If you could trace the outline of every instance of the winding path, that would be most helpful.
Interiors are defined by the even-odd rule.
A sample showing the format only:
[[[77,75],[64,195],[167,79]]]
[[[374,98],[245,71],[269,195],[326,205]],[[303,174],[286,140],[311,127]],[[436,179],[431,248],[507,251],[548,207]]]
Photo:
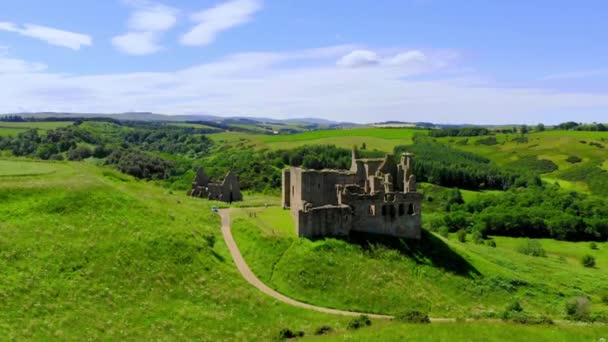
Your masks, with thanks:
[[[298,307],[323,313],[346,316],[352,316],[367,315],[368,317],[382,319],[390,319],[394,316],[341,310],[317,306],[298,301],[288,297],[272,289],[266,285],[254,274],[245,261],[235,241],[231,230],[230,209],[222,209],[218,211],[221,218],[221,229],[223,237],[237,268],[246,281],[267,295],[277,300],[292,306]],[[443,323],[456,322],[456,318],[439,318],[430,318],[431,322],[436,323]],[[476,320],[468,318],[464,320],[468,322],[474,321],[499,322],[499,319],[486,319]],[[566,325],[578,324],[579,323],[562,320],[554,320],[554,323]],[[602,322],[598,324],[604,325]]]
[[[286,304],[323,313],[346,316],[353,316],[366,315],[371,318],[384,319],[390,319],[394,318],[393,316],[360,312],[341,310],[317,306],[295,300],[284,295],[272,289],[262,282],[253,272],[249,267],[243,257],[235,241],[231,230],[230,209],[222,209],[218,211],[221,218],[221,229],[224,240],[239,271],[245,280],[262,292],[271,297]],[[436,318],[429,318],[432,323],[443,323],[456,322],[455,318]],[[487,319],[483,321],[499,321],[496,319]],[[473,321],[473,319],[465,319],[465,321]]]
[[[329,314],[348,316],[353,316],[366,315],[372,318],[391,319],[393,316],[357,312],[347,311],[328,308],[313,305],[301,302],[288,297],[272,289],[259,280],[246,263],[235,241],[231,231],[230,216],[229,209],[223,209],[218,211],[221,217],[221,228],[223,237],[234,261],[239,271],[246,281],[264,293],[279,301],[293,306],[316,311]]]

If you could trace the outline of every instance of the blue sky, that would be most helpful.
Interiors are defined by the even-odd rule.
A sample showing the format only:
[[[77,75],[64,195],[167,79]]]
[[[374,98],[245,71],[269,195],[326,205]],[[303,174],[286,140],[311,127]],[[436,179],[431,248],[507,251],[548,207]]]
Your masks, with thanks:
[[[38,0],[1,1],[0,6],[0,82],[6,85],[0,93],[0,112],[45,111],[104,112],[151,111],[169,114],[198,114],[261,116],[281,118],[314,117],[361,122],[392,120],[455,123],[555,123],[567,120],[608,122],[608,3],[604,1],[491,1],[471,0],[464,2],[430,0],[371,1],[207,0],[154,1],[142,0],[56,0],[44,3]]]

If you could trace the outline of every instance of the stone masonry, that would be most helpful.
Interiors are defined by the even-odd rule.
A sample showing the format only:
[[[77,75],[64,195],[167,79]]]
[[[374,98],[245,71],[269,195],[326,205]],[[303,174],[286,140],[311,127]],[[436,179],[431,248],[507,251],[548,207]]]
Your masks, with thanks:
[[[413,155],[408,153],[403,154],[398,163],[391,154],[379,159],[365,159],[357,158],[357,152],[353,148],[351,170],[311,170],[294,167],[282,170],[282,204],[285,209],[289,208],[296,225],[297,234],[302,237],[347,236],[352,232],[360,232],[387,235],[403,238],[421,239],[421,218],[422,194],[417,192],[415,177],[410,169]]]
[[[212,183],[202,168],[199,168],[196,176],[192,184],[192,188],[188,193],[189,196],[204,198],[230,203],[244,200],[240,189],[240,184],[236,174],[232,171],[228,172],[222,183]]]

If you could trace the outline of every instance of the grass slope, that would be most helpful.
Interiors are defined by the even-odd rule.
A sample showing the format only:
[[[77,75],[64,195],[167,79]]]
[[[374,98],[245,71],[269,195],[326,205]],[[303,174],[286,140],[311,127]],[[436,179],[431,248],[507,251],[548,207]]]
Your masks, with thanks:
[[[602,172],[601,166],[608,161],[608,148],[600,148],[599,145],[608,146],[608,132],[557,131],[556,130],[527,134],[523,140],[519,134],[496,134],[497,144],[493,145],[486,145],[477,143],[482,137],[448,137],[436,139],[440,142],[448,144],[453,147],[487,157],[501,166],[543,173],[543,179],[552,182],[557,182],[566,189],[593,193],[599,195],[608,195],[608,172]],[[571,156],[582,158],[582,163],[571,163],[566,160]],[[595,171],[585,177],[577,175],[586,173],[591,169]],[[552,164],[558,166],[556,170],[546,166]]]
[[[574,296],[587,295],[591,297],[595,312],[606,312],[608,308],[599,298],[608,291],[608,245],[602,244],[599,250],[591,250],[587,243],[573,243],[550,240],[541,241],[549,256],[542,258],[535,258],[518,253],[517,249],[522,240],[510,238],[496,238],[497,248],[471,243],[459,243],[453,235],[446,240],[428,233],[419,245],[413,242],[403,244],[387,238],[383,245],[361,245],[333,239],[314,241],[296,238],[289,212],[276,208],[241,209],[234,214],[233,232],[245,258],[260,279],[284,294],[308,302],[327,307],[378,313],[397,313],[409,309],[426,310],[436,317],[495,317],[512,301],[519,299],[527,313],[548,315],[557,318],[563,317],[565,302]],[[598,261],[595,269],[584,268],[579,262],[584,253],[594,255]]]
[[[171,195],[165,190],[137,181],[111,170],[82,163],[32,163],[28,165],[23,161],[1,161],[0,172],[12,175],[0,178],[0,291],[0,336],[8,340],[87,339],[179,340],[194,339],[211,341],[226,340],[269,339],[285,327],[310,333],[319,325],[328,324],[340,330],[347,319],[297,309],[275,302],[247,284],[236,270],[219,234],[219,220],[210,210],[210,202]]]
[[[414,134],[422,131],[409,128],[357,128],[352,129],[320,130],[288,135],[263,135],[233,132],[227,132],[209,135],[210,138],[217,142],[234,143],[242,143],[248,145],[252,145],[258,148],[283,149],[290,149],[305,145],[323,145],[332,144],[340,147],[349,148],[356,146],[360,147],[365,142],[366,148],[371,150],[375,149],[387,152],[391,152],[396,145],[411,144]]]
[[[66,120],[61,122],[0,122],[0,136],[19,135],[17,134],[22,133],[29,129],[36,129],[46,131],[62,127],[70,126],[74,123]]]
[[[519,341],[526,342],[531,341],[540,342],[601,341],[608,336],[608,327],[604,326],[526,326],[504,323],[459,322],[454,323],[423,325],[401,324],[397,323],[372,325],[373,326],[355,331],[350,331],[345,334],[338,334],[315,338],[310,340],[351,341],[485,341]]]

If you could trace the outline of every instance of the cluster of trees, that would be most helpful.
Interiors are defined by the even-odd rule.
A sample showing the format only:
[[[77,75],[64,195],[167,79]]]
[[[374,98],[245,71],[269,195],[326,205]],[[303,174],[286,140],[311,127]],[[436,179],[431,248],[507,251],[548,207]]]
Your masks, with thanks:
[[[607,124],[599,123],[594,123],[586,124],[569,121],[570,122],[565,122],[558,125],[554,128],[561,130],[568,130],[589,131],[608,131],[608,127]]]
[[[138,178],[158,180],[156,179],[165,179],[169,177],[173,168],[173,163],[167,160],[138,150],[133,149],[131,150],[116,150],[107,157],[107,164],[114,165],[122,172]]]
[[[26,121],[20,116],[16,115],[3,115],[5,116],[0,116],[0,122],[22,122]]]
[[[64,159],[65,154],[68,158],[72,155],[69,152],[77,148],[79,144],[88,144],[97,145],[101,144],[98,138],[84,130],[80,130],[75,126],[71,126],[48,131],[41,135],[34,129],[25,131],[17,136],[0,137],[0,150],[10,150],[16,156],[28,156],[35,157],[46,160],[50,159],[59,160]]]
[[[447,128],[435,130],[429,130],[429,136],[434,137],[463,137],[478,136],[489,135],[491,131],[486,128],[480,127],[463,127],[459,128]]]
[[[130,146],[136,146],[147,151],[153,151],[162,153],[177,154],[193,158],[199,158],[207,155],[213,145],[212,141],[204,135],[190,133],[188,129],[180,129],[179,127],[159,126],[151,128],[139,128],[128,131],[122,135],[125,147]]]
[[[444,226],[453,232],[464,230],[484,236],[491,235],[538,238],[552,238],[572,241],[595,240],[600,241],[608,239],[608,202],[604,199],[585,195],[580,193],[563,191],[556,185],[546,185],[527,188],[513,189],[500,194],[486,194],[462,204],[454,204],[449,207],[449,211],[442,218],[431,223],[431,228],[439,230]]]
[[[418,138],[413,146],[395,146],[395,156],[407,151],[415,153],[413,168],[418,180],[448,187],[455,187],[472,190],[489,189],[503,190],[513,187],[524,187],[541,184],[540,178],[530,173],[500,169],[491,163],[489,159],[467,152],[457,150],[445,145],[435,143]]]

